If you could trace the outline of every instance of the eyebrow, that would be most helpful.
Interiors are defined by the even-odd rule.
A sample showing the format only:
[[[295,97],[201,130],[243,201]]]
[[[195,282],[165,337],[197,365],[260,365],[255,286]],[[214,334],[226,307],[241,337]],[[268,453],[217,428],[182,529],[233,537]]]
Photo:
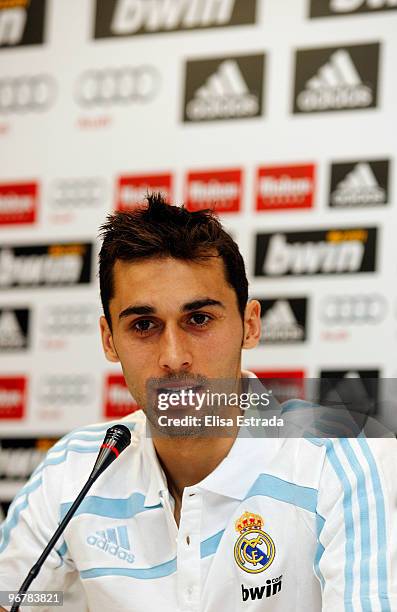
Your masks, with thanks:
[[[189,312],[193,310],[197,310],[209,306],[217,306],[225,309],[225,305],[221,301],[208,298],[201,298],[190,302],[186,303],[180,307],[181,312]],[[149,315],[156,314],[156,309],[149,305],[131,305],[122,311],[119,315],[119,320],[135,314],[136,315]]]

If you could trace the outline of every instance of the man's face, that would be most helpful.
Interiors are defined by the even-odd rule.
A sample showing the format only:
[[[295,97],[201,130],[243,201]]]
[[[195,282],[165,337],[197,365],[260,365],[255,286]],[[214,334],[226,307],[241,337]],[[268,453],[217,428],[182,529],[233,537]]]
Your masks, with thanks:
[[[117,260],[114,267],[114,296],[109,304],[113,330],[109,330],[105,318],[101,316],[101,334],[106,357],[111,361],[120,361],[129,391],[151,420],[148,408],[146,383],[150,379],[160,379],[162,383],[198,383],[208,379],[221,378],[235,379],[240,377],[242,347],[249,348],[257,344],[260,332],[259,303],[252,300],[247,306],[244,326],[239,312],[235,291],[226,282],[222,258],[212,257],[202,262],[192,262],[170,258],[148,259],[132,263]]]

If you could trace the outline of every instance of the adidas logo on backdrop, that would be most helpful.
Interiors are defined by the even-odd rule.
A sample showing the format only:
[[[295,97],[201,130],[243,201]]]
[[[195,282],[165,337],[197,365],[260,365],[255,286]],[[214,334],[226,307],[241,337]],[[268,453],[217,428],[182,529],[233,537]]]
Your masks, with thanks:
[[[30,311],[24,308],[8,309],[4,308],[0,308],[0,351],[11,350],[17,350],[26,349],[28,345],[28,332]]]
[[[347,46],[340,48],[309,49],[297,51],[296,58],[295,90],[293,113],[304,113],[361,109],[377,106],[378,69],[379,57],[379,43],[374,44]]]
[[[306,338],[307,302],[307,298],[278,298],[276,299],[259,299],[261,306],[261,317],[262,333],[260,342],[265,344],[270,343],[289,343],[304,342]]]
[[[388,186],[389,164],[389,160],[369,161],[366,160],[354,162],[333,164],[332,166],[329,205],[334,208],[349,207],[381,206],[387,204],[388,200]]]
[[[262,112],[264,60],[264,55],[256,55],[188,61],[186,65],[186,77],[183,121],[188,122],[193,122],[213,120],[241,119],[259,116]]]

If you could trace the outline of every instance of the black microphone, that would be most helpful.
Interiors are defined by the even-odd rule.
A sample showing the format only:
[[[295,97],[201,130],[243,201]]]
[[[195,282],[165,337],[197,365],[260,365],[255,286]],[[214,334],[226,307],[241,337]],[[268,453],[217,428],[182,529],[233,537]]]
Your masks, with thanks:
[[[107,430],[106,435],[102,444],[95,464],[90,476],[90,478],[96,479],[119,455],[131,442],[131,434],[129,429],[124,425],[120,424],[113,426]]]
[[[23,597],[26,593],[35,577],[37,576],[44,562],[60,537],[90,488],[103,471],[108,467],[131,442],[131,434],[129,429],[124,425],[118,424],[111,427],[107,430],[106,434],[93,469],[87,481],[69,510],[59,525],[51,539],[36,563],[32,567],[16,596],[10,612],[18,612],[20,604],[23,604]]]

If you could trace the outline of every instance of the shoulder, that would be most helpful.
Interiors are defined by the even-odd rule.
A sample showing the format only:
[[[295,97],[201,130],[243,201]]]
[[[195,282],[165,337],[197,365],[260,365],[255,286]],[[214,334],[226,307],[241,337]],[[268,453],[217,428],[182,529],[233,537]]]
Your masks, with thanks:
[[[99,423],[92,424],[75,429],[58,440],[49,450],[43,462],[39,465],[33,475],[36,476],[40,473],[49,474],[53,473],[56,478],[61,472],[67,471],[73,474],[75,469],[77,474],[84,465],[91,466],[94,458],[98,453],[108,428],[119,423],[126,425],[130,429],[132,436],[132,443],[136,446],[142,437],[142,432],[145,426],[146,420],[143,412],[139,410],[121,419]]]
[[[96,423],[81,427],[74,430],[64,436],[51,448],[49,452],[54,452],[58,453],[65,450],[69,450],[81,448],[85,448],[93,451],[97,451],[106,433],[107,429],[119,423],[126,425],[130,429],[131,433],[135,433],[140,434],[144,428],[146,420],[143,412],[139,410],[121,419]]]
[[[395,438],[367,438],[363,436],[355,438],[333,438],[312,439],[311,443],[325,450],[324,459],[319,482],[319,494],[321,503],[327,507],[337,499],[343,500],[344,507],[356,500],[360,507],[365,503],[372,504],[377,508],[391,507],[397,494],[397,484],[395,478],[397,467],[397,442]],[[367,512],[362,508],[362,512]]]

